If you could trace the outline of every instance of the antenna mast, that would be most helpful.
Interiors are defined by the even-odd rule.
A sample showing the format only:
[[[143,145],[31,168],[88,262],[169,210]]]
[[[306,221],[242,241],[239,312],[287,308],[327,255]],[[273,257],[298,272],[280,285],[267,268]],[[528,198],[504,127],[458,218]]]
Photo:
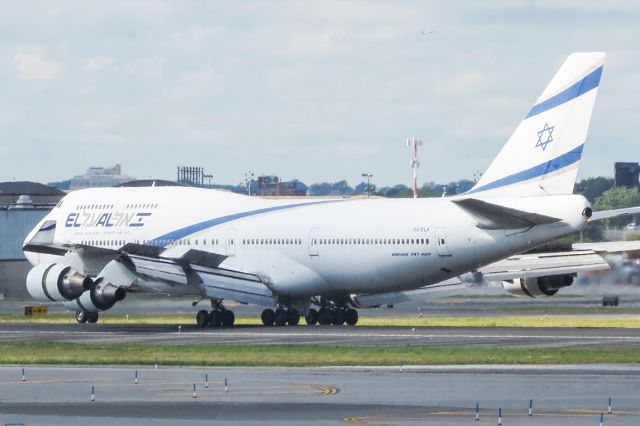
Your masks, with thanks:
[[[411,167],[413,170],[413,198],[418,198],[417,179],[417,169],[420,165],[418,155],[418,147],[423,145],[423,141],[418,139],[412,138],[407,138],[406,145],[411,148],[412,156]]]

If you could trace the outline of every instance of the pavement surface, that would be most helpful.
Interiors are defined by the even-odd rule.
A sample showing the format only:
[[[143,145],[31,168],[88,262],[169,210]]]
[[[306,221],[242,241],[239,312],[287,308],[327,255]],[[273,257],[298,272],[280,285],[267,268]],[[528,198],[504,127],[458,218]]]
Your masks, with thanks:
[[[599,425],[600,413],[605,413],[605,425],[640,425],[640,367],[599,365],[595,366],[511,366],[413,367],[400,371],[398,367],[358,368],[203,368],[93,367],[29,366],[25,368],[25,381],[21,381],[22,369],[16,366],[0,367],[0,421],[6,423],[36,425],[132,425],[143,424],[166,425],[236,424],[321,425],[348,424],[384,425],[435,425],[496,424],[498,409],[502,409],[503,425]],[[480,407],[480,422],[474,422],[476,402]],[[527,415],[529,400],[533,400],[533,417]],[[607,414],[608,398],[612,398],[612,414]],[[95,401],[90,400],[93,386]],[[225,378],[228,384],[227,393],[224,388]],[[139,383],[134,383],[137,370]],[[197,394],[193,398],[193,384]]]
[[[206,343],[227,344],[302,344],[380,346],[508,346],[531,347],[613,347],[640,348],[640,329],[622,328],[562,328],[508,327],[432,327],[322,326],[273,327],[253,326],[236,326],[232,328],[201,328],[190,324],[179,327],[174,325],[79,324],[30,323],[0,323],[0,342],[32,341],[47,341],[100,343],[202,344]]]

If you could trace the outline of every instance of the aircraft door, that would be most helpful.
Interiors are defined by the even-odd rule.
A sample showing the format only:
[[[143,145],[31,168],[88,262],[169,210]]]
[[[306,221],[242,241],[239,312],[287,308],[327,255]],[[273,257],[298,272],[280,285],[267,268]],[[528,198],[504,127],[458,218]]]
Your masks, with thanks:
[[[236,236],[236,230],[235,228],[231,228],[227,230],[226,247],[226,255],[229,256],[234,256],[236,251],[236,243],[237,245]]]
[[[441,257],[447,257],[452,255],[447,245],[446,229],[443,227],[437,227],[435,230],[436,247],[438,255]]]
[[[318,256],[319,254],[319,231],[317,228],[313,228],[310,230],[309,237],[309,255],[312,256]]]

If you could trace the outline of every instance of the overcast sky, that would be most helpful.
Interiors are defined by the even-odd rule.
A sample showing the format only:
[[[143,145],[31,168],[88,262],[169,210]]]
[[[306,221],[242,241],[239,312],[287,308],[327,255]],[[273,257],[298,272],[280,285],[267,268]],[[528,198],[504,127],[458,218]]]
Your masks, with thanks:
[[[175,178],[177,165],[203,166],[220,183],[239,183],[247,170],[310,182],[345,180],[356,185],[362,172],[371,172],[377,185],[410,184],[410,156],[405,137],[424,139],[419,181],[473,179],[473,173],[486,168],[570,51],[607,51],[608,56],[579,176],[612,175],[614,161],[640,161],[640,7],[629,1],[402,1],[192,1],[188,2],[140,1],[56,1],[0,2],[0,138],[2,145],[0,180],[32,180],[44,182],[67,179],[93,165],[123,164],[123,173],[140,178]]]

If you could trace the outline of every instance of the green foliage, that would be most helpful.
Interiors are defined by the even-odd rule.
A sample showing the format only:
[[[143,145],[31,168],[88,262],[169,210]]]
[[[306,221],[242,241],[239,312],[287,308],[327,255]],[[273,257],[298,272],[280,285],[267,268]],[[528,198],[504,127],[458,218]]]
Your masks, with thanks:
[[[581,181],[576,183],[574,193],[584,195],[592,204],[598,198],[606,191],[614,187],[614,178],[597,177],[582,179]]]
[[[603,193],[596,201],[594,205],[594,211],[617,209],[638,206],[640,205],[640,192],[637,188],[615,187]],[[621,227],[633,221],[633,218],[628,216],[614,219],[608,219],[606,224],[610,227]]]
[[[407,365],[494,364],[525,364],[640,363],[640,348],[534,348],[512,347],[443,347],[421,346],[394,347],[388,346],[373,347],[314,345],[246,345],[200,344],[189,345],[177,344],[104,344],[37,342],[5,342],[0,348],[0,363],[21,365],[30,364],[77,364],[153,365],[157,360],[163,365],[242,366],[287,366],[296,367],[311,366],[358,365],[381,366],[398,365],[402,362]]]

